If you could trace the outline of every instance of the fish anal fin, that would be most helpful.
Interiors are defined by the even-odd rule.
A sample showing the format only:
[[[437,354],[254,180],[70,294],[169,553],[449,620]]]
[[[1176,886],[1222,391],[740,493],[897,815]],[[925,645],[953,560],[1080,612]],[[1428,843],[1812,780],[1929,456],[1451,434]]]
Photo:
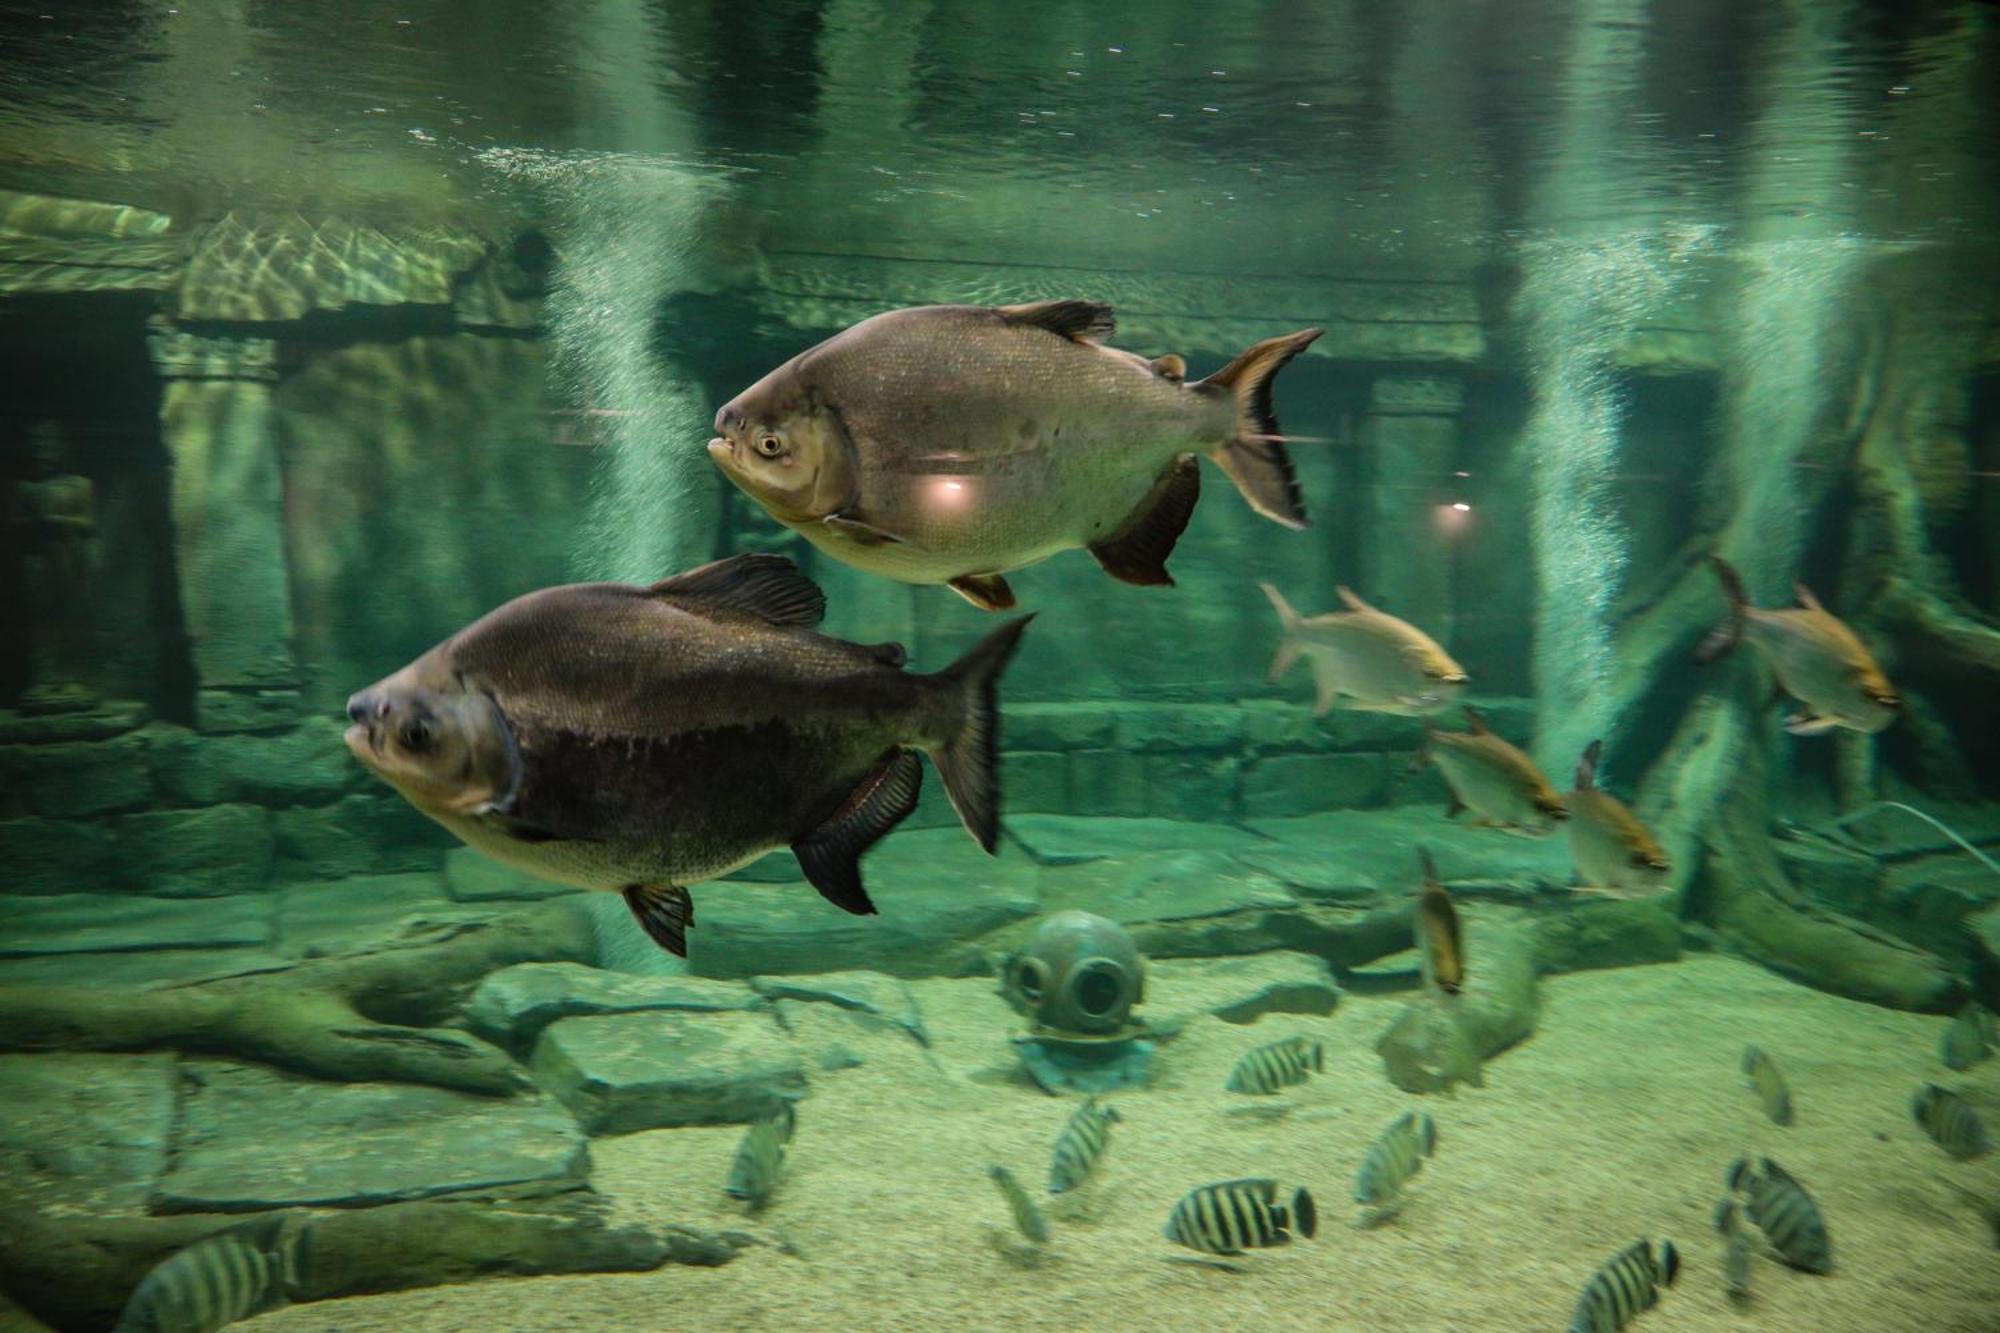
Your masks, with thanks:
[[[987,611],[1009,610],[1017,605],[1016,597],[1004,576],[997,573],[963,575],[947,581],[947,586],[978,608]]]
[[[732,611],[755,616],[775,625],[812,627],[823,619],[825,607],[824,593],[788,559],[779,555],[754,553],[732,556],[659,581],[646,590],[648,595],[663,598],[693,609]]]
[[[1348,610],[1356,612],[1363,612],[1375,609],[1364,601],[1346,585],[1337,585],[1336,591],[1342,603]]]
[[[1117,329],[1113,308],[1105,303],[1071,298],[999,307],[996,312],[1009,321],[1036,326],[1076,342],[1095,343],[1110,337]]]
[[[921,787],[922,763],[913,751],[896,749],[856,787],[842,806],[816,830],[794,843],[792,849],[806,877],[826,900],[854,915],[870,915],[877,911],[862,885],[858,858],[914,810]]]
[[[1177,459],[1141,502],[1118,534],[1087,548],[1109,575],[1125,583],[1144,586],[1172,586],[1173,581],[1164,564],[1187,525],[1200,495],[1200,466],[1192,455]]]
[[[667,884],[628,885],[621,893],[637,922],[655,942],[674,956],[683,958],[687,956],[686,932],[694,923],[693,904],[688,890],[684,887]]]
[[[904,538],[851,515],[843,514],[830,514],[820,520],[823,527],[858,545],[865,546],[898,545],[907,544]]]
[[[1186,362],[1181,356],[1169,353],[1153,359],[1150,364],[1154,373],[1163,379],[1176,383],[1184,383],[1186,374]]]
[[[1794,592],[1799,606],[1807,610],[1824,612],[1824,607],[1810,589],[1802,583],[1794,583]]]

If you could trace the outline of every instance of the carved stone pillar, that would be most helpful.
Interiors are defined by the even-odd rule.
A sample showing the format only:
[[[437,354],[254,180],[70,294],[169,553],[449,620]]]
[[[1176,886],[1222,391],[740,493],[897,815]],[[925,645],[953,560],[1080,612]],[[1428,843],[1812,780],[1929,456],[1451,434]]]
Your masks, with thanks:
[[[1373,383],[1366,427],[1372,462],[1370,529],[1365,545],[1367,582],[1356,589],[1367,600],[1416,625],[1442,643],[1448,642],[1452,626],[1452,546],[1442,525],[1449,522],[1440,512],[1450,501],[1464,387],[1456,377],[1432,375],[1384,375]]]
[[[293,623],[283,522],[283,501],[272,398],[277,373],[276,343],[273,339],[198,336],[156,319],[147,344],[163,381],[161,427],[171,469],[171,512],[179,593],[196,679],[195,724],[204,731],[240,731],[287,725],[299,709],[298,677],[292,650]]]

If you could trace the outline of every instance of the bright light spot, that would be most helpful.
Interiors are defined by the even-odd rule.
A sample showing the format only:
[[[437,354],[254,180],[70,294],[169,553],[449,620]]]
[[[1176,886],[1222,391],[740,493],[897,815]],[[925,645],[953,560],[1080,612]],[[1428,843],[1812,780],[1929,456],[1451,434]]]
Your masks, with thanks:
[[[939,479],[929,487],[929,501],[932,508],[940,512],[958,513],[966,509],[971,497],[965,483],[957,479]]]
[[[1462,502],[1455,502],[1450,506],[1455,512],[1466,513],[1470,512],[1471,507],[1468,503]]]

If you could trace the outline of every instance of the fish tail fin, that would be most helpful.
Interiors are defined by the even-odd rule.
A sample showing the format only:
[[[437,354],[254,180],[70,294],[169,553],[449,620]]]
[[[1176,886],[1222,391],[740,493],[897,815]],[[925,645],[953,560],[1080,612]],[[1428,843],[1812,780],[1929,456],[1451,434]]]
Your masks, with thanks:
[[[1236,422],[1227,441],[1209,455],[1238,488],[1254,511],[1287,527],[1302,530],[1307,524],[1301,491],[1272,408],[1271,384],[1278,371],[1324,332],[1313,328],[1256,343],[1195,388],[1229,393],[1234,398]]]
[[[1266,582],[1259,584],[1280,618],[1283,636],[1273,658],[1267,680],[1274,683],[1283,677],[1297,661],[1301,651],[1298,634],[1302,619],[1273,584]]]
[[[1313,1197],[1305,1187],[1301,1186],[1294,1193],[1291,1211],[1292,1222],[1299,1234],[1306,1239],[1314,1238],[1317,1231],[1317,1209]]]
[[[1711,563],[1717,574],[1729,606],[1727,619],[1702,640],[1695,653],[1696,662],[1702,664],[1710,663],[1728,654],[1740,642],[1750,602],[1744,585],[1737,571],[1719,555],[1710,555]]]
[[[996,769],[999,717],[995,685],[1019,645],[1020,636],[1035,615],[1019,617],[988,634],[965,655],[934,678],[957,697],[959,712],[954,730],[940,742],[926,747],[938,769],[949,799],[965,828],[990,855],[996,848],[999,830],[1000,787]]]

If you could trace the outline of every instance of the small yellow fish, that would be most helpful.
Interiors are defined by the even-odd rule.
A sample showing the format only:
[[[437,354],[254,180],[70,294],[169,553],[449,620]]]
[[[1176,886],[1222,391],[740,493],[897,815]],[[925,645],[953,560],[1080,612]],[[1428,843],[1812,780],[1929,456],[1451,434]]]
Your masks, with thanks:
[[[1827,611],[1804,584],[1794,585],[1800,607],[1775,610],[1754,607],[1736,570],[1719,556],[1710,556],[1729,602],[1729,618],[1698,647],[1695,660],[1704,664],[1721,658],[1746,639],[1773,671],[1781,687],[1807,707],[1787,720],[1785,729],[1795,735],[1814,735],[1840,726],[1870,734],[1886,727],[1897,717],[1901,698],[1863,643],[1845,623]]]
[[[1427,725],[1427,744],[1416,760],[1420,764],[1426,760],[1436,763],[1453,794],[1447,817],[1469,808],[1478,817],[1475,823],[1535,838],[1553,832],[1556,822],[1569,818],[1568,808],[1541,770],[1527,754],[1493,733],[1482,715],[1468,704],[1463,710],[1470,730],[1466,732],[1446,732]]]
[[[1310,663],[1316,686],[1314,716],[1322,716],[1337,704],[1348,709],[1412,716],[1436,713],[1453,703],[1469,681],[1466,672],[1436,641],[1409,623],[1371,607],[1343,585],[1336,589],[1347,610],[1302,618],[1272,584],[1259,583],[1281,620],[1283,635],[1268,676],[1275,683],[1303,656]]]
[[[1578,762],[1574,788],[1564,799],[1570,815],[1565,832],[1583,888],[1613,897],[1647,897],[1664,887],[1669,868],[1668,857],[1647,828],[1622,801],[1596,785],[1595,776],[1602,752],[1602,739],[1591,742]]]
[[[1457,995],[1463,986],[1465,970],[1462,930],[1453,900],[1438,877],[1433,859],[1426,849],[1419,848],[1423,877],[1416,908],[1416,938],[1422,954],[1426,978],[1446,994]]]

